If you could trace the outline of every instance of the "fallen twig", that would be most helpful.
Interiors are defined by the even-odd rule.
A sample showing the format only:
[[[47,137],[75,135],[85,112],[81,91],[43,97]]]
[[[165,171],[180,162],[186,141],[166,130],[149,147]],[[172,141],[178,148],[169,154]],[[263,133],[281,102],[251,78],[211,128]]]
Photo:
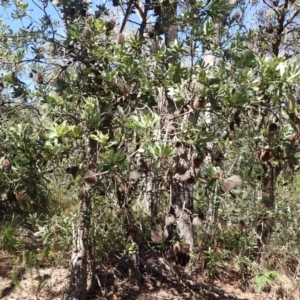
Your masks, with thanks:
[[[177,282],[179,282],[188,288],[195,292],[200,296],[199,291],[201,289],[211,293],[218,294],[216,295],[221,296],[224,298],[238,300],[249,300],[246,298],[241,298],[235,295],[226,292],[214,286],[199,282],[197,282],[179,277],[177,274],[173,275],[167,274],[165,270],[157,266],[151,264],[141,258],[140,259],[140,263],[148,268],[152,271],[158,274],[167,279],[173,280]]]

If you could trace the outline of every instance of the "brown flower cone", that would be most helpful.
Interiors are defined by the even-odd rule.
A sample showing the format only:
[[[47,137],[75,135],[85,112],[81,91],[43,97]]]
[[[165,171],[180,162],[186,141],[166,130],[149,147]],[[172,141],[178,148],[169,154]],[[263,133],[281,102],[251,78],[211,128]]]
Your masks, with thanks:
[[[87,170],[84,175],[84,179],[86,183],[91,184],[95,184],[97,180],[97,176],[96,175],[93,171],[89,170]]]

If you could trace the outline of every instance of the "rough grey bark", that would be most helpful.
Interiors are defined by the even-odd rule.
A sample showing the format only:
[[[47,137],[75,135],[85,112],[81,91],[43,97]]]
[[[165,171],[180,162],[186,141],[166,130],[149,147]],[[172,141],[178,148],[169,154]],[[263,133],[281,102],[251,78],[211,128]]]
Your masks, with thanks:
[[[151,217],[153,221],[157,214],[158,194],[158,187],[157,180],[155,180],[155,170],[151,170],[144,161],[144,167],[143,167],[145,175],[145,179],[143,189],[144,196],[143,197],[143,207],[145,214]],[[166,105],[167,101],[165,95],[164,88],[160,87],[157,92],[158,110],[158,114],[162,115],[167,113],[167,107]],[[166,126],[165,122],[162,122],[160,128],[156,129],[154,133],[156,138],[154,139],[159,140],[163,139],[161,135],[162,135],[162,128]],[[143,164],[143,160],[140,160],[138,164],[140,165]],[[167,133],[166,136],[167,138]]]
[[[148,215],[152,218],[156,216],[157,214],[158,197],[157,193],[158,187],[155,179],[153,174],[150,171],[146,176],[145,181],[143,203],[143,207],[144,213]]]
[[[187,245],[189,250],[188,252],[192,250],[193,246],[193,231],[192,222],[193,200],[193,182],[190,182],[191,176],[189,173],[189,164],[188,157],[186,157],[186,161],[182,161],[178,166],[177,170],[175,170],[175,176],[171,182],[171,202],[170,213],[176,218],[176,225],[181,241],[181,245]],[[169,4],[164,11],[163,19],[166,26],[165,31],[165,42],[167,49],[178,37],[178,30],[176,22],[177,2]],[[177,60],[177,56],[171,53],[167,63],[173,63]],[[173,233],[169,231],[169,239],[173,238]],[[169,226],[170,231],[174,230],[174,226]]]
[[[146,177],[144,196],[143,199],[143,209],[144,213],[150,216],[151,216],[152,197],[153,183],[153,178],[152,176]]]
[[[262,201],[264,208],[268,211],[273,211],[275,204],[275,187],[277,178],[281,170],[279,166],[275,166],[269,161],[262,163],[263,170],[262,187]],[[258,220],[258,224],[256,229],[258,234],[260,238],[258,242],[258,246],[259,256],[263,253],[265,246],[269,244],[273,229],[274,224],[274,220],[272,217],[268,216],[268,212],[263,212],[262,213]]]
[[[155,213],[155,209],[153,209],[156,204],[155,192],[154,175],[151,169],[150,171],[147,165],[146,166],[146,174],[143,189],[143,207],[144,213],[151,217],[151,219],[156,216],[152,213]],[[158,107],[164,108],[163,107],[162,102],[163,104],[165,100],[165,96],[162,88],[158,89],[158,93],[157,97],[158,101]],[[157,139],[160,139],[161,130],[157,129],[156,131],[155,129],[155,135]]]
[[[188,254],[192,250],[193,246],[193,224],[192,220],[193,206],[193,194],[194,190],[193,186],[196,180],[196,177],[199,170],[200,165],[203,160],[193,155],[190,159],[188,154],[186,154],[184,160],[183,158],[179,159],[180,153],[182,152],[178,152],[178,156],[174,158],[178,165],[176,172],[173,176],[171,180],[171,201],[170,214],[175,217],[175,221],[177,232],[178,232],[181,244],[180,249],[183,255]],[[169,226],[169,239],[171,240],[175,233],[171,231],[174,230],[174,225]],[[178,151],[181,149],[178,147]]]
[[[90,195],[89,186],[85,185],[81,190],[79,194],[79,207],[77,223],[74,228],[73,239],[73,248],[71,260],[71,267],[70,290],[70,299],[75,300],[83,300],[87,299],[87,269],[88,261],[87,263],[88,245],[88,235],[90,224],[89,208],[90,204]]]
[[[165,34],[165,44],[167,48],[169,47],[171,43],[175,41],[178,37],[178,31],[176,21],[176,16],[177,8],[178,4],[175,2],[173,3],[168,5],[163,17],[167,26]],[[168,60],[169,63],[173,63],[177,60],[177,56],[175,54],[171,54]]]
[[[89,233],[91,220],[90,213],[90,209],[92,186],[97,182],[97,177],[92,177],[84,177],[85,182],[83,184],[79,192],[79,207],[77,223],[74,228],[73,239],[73,245],[71,261],[71,275],[69,287],[70,300],[87,300],[87,282],[88,260],[88,254],[90,249],[89,240]],[[98,146],[97,142],[89,138],[86,145],[87,158],[88,164],[86,173],[96,169],[97,161],[97,150]],[[94,279],[95,266],[91,263],[92,279]]]
[[[176,2],[174,3],[169,5],[167,10],[166,10],[164,18],[165,18],[167,26],[167,29],[165,35],[165,42],[167,49],[170,45],[170,43],[176,40],[178,36],[178,32],[177,28],[176,19],[177,3]]]
[[[130,256],[128,259],[128,275],[132,284],[134,285],[135,289],[139,290],[141,283],[141,278],[142,280],[140,269],[140,259],[138,246],[136,243],[136,247],[135,250]]]
[[[262,201],[265,207],[269,209],[273,209],[274,208],[275,200],[275,188],[276,180],[279,174],[279,169],[277,166],[273,166],[271,162],[269,161],[263,164],[262,164],[264,172],[263,171],[262,186]]]
[[[177,229],[179,233],[181,239],[181,243],[189,246],[190,252],[193,247],[193,231],[192,222],[193,200],[193,188],[192,184],[175,182],[172,185],[172,206],[170,212],[172,214],[175,216],[176,220]]]

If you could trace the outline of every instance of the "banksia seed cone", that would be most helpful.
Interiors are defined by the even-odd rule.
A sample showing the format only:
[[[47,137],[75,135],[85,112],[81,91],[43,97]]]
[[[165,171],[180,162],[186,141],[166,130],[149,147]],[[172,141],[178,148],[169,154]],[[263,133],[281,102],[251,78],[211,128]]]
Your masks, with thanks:
[[[240,186],[242,182],[241,178],[238,175],[234,175],[230,177],[226,179],[225,178],[223,185],[221,186],[221,190],[225,192],[228,192]]]
[[[127,193],[128,189],[127,188],[124,184],[120,183],[118,186],[118,192],[121,193]]]
[[[195,111],[196,109],[196,111],[200,109],[200,102],[198,98],[196,98],[193,103],[193,107]]]
[[[91,37],[92,33],[92,32],[91,28],[87,25],[86,25],[82,33],[83,37],[87,39],[89,39]]]
[[[9,160],[10,159],[5,158],[2,163],[2,169],[4,170],[6,170],[10,169],[11,164]]]
[[[202,224],[202,222],[198,216],[196,217],[194,217],[192,221],[193,226],[196,228],[200,227]]]
[[[114,28],[116,24],[116,21],[113,19],[110,20],[106,22],[106,26],[107,32],[112,31]]]
[[[239,226],[238,226],[240,231],[244,231],[246,227],[246,224],[244,220],[240,220],[239,222]]]
[[[197,98],[196,98],[193,103],[193,107],[195,111],[196,109],[196,111],[202,109],[204,109],[206,105],[205,101],[204,100],[200,100]]]
[[[86,183],[91,184],[95,184],[97,180],[97,178],[96,174],[92,171],[88,169],[88,171],[87,169],[84,175],[84,179]]]
[[[39,71],[37,71],[36,80],[37,83],[39,84],[43,84],[43,74]]]
[[[21,191],[16,194],[16,197],[17,201],[24,201],[28,200],[28,196],[26,191],[24,190]]]
[[[137,184],[139,179],[141,175],[138,171],[132,171],[129,176],[129,182],[131,185],[135,185]]]
[[[0,115],[4,114],[6,110],[6,107],[4,106],[0,106]]]
[[[269,149],[265,149],[261,152],[260,159],[261,161],[265,162],[270,160],[273,156],[272,151]]]
[[[168,231],[165,229],[163,230],[161,225],[157,225],[155,229],[156,230],[151,230],[151,240],[155,243],[160,243],[164,241],[168,236]]]
[[[67,168],[66,169],[66,173],[70,174],[72,175],[74,179],[79,175],[79,167],[77,166],[72,166]]]
[[[166,216],[165,219],[165,226],[169,226],[174,224],[176,220],[175,217],[171,214],[170,214]]]
[[[119,33],[117,37],[117,43],[120,44],[125,42],[125,35],[123,33]]]

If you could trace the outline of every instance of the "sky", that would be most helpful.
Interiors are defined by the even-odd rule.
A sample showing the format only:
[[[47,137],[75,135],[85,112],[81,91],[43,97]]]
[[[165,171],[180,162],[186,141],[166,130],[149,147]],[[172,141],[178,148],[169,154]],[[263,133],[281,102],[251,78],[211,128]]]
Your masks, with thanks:
[[[6,7],[0,5],[0,20],[9,25],[14,32],[16,32],[21,28],[26,28],[34,20],[31,30],[34,26],[44,14],[43,9],[43,1],[40,0],[0,0],[2,4],[5,3],[11,3]],[[96,5],[105,5],[114,12],[117,18],[117,27],[119,27],[122,21],[123,17],[123,12],[120,7],[112,7],[112,2],[104,0],[92,0],[92,10],[95,11],[96,9]],[[63,25],[63,21],[57,9],[54,4],[58,0],[54,0],[51,2],[49,1],[45,9],[46,13],[51,17],[51,19],[55,20],[62,25],[60,34],[64,36]],[[11,17],[14,12],[14,7],[13,1],[16,3],[28,3],[28,7],[26,10],[27,14],[28,15],[20,20],[16,19],[12,21],[12,17]],[[248,2],[247,7],[247,12],[245,17],[245,21],[247,28],[258,26],[252,22],[253,17],[256,8],[251,5],[251,2]],[[140,21],[137,16],[137,14],[133,15],[130,15],[130,19],[139,23]],[[129,22],[127,24],[127,29],[132,29],[135,25]],[[234,27],[233,31],[238,29],[238,27]],[[37,45],[35,46],[39,47],[42,45]],[[255,1],[253,0],[245,0],[248,1]],[[155,21],[154,16],[152,21]],[[183,35],[179,37],[184,38]]]
[[[5,23],[10,25],[12,29],[17,31],[21,27],[28,26],[30,22],[30,19],[36,20],[40,18],[43,14],[42,10],[37,7],[37,5],[43,7],[43,2],[40,0],[33,1],[33,0],[24,1],[23,2],[28,4],[28,10],[29,18],[24,18],[23,21],[17,20],[11,21],[11,14],[13,13],[14,9],[13,10],[14,5],[12,4],[5,8],[5,7],[0,6],[0,19]],[[123,14],[120,8],[118,11],[117,9],[111,5],[111,1],[96,0],[92,0],[92,7],[94,11],[97,5],[101,5],[105,4],[110,9],[117,11],[118,21],[120,24]],[[248,27],[251,27],[257,25],[253,23],[252,18],[256,8],[250,5],[248,5],[247,13],[245,17],[245,22]],[[55,0],[53,2],[49,2],[46,8],[46,11],[49,15],[57,20],[60,20],[59,15],[53,4],[55,4]],[[140,20],[135,16],[131,15],[130,18],[137,22]],[[0,0],[2,4],[3,3],[12,3],[11,0]],[[12,0],[17,2],[22,2],[22,0]]]
[[[7,7],[0,6],[0,18],[4,23],[9,25],[14,31],[18,31],[20,28],[24,28],[30,24],[30,19],[37,20],[43,16],[43,12],[37,5],[43,8],[43,2],[40,0],[33,1],[33,0],[24,1],[20,0],[13,0],[16,2],[21,2],[28,3],[28,17],[23,18],[23,20],[14,20],[13,22],[11,16],[14,11],[14,5],[12,4]],[[121,9],[112,6],[111,1],[96,0],[92,0],[92,11],[96,11],[96,5],[104,5],[104,4],[116,14],[119,23],[122,21],[123,13]],[[56,0],[49,2],[45,10],[53,19],[58,20],[61,24],[62,21],[57,10],[54,6]],[[12,0],[0,0],[1,3],[12,3]],[[135,16],[131,15],[130,18],[137,22],[140,20]],[[133,27],[130,23],[128,27]]]

